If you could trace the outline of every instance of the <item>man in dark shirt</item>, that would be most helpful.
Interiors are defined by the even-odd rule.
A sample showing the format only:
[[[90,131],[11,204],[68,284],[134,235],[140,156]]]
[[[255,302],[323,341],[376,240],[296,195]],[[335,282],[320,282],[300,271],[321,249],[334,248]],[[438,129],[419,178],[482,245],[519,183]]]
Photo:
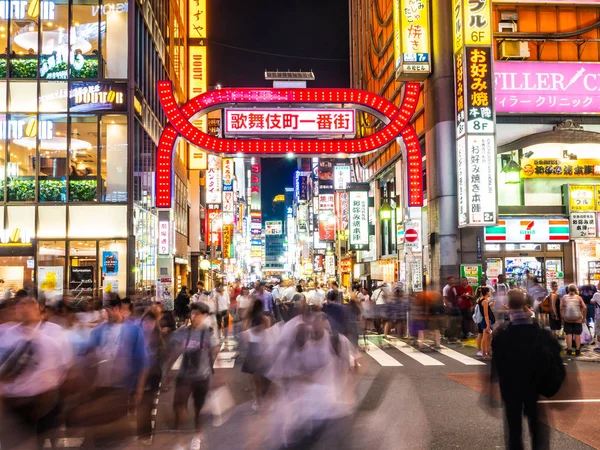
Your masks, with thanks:
[[[539,392],[536,356],[543,345],[551,352],[560,354],[561,346],[548,330],[542,329],[531,320],[531,311],[526,308],[525,296],[522,291],[514,289],[508,292],[508,300],[510,324],[498,328],[493,337],[492,344],[492,381],[499,382],[500,392],[504,404],[506,435],[506,449],[523,449],[522,434],[522,414],[527,418],[532,442],[532,449],[536,450],[549,448],[549,431],[542,418],[543,409],[538,407]]]
[[[328,303],[334,303],[343,304],[343,293],[338,289],[339,287],[338,285],[335,281],[331,283],[331,289],[327,294],[326,299]]]

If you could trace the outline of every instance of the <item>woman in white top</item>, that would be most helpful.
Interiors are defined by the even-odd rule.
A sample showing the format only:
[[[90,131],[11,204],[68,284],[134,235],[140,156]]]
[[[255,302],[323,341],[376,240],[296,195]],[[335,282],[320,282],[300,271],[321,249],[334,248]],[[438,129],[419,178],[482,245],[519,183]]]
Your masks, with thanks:
[[[248,286],[243,286],[241,293],[237,298],[238,312],[239,320],[244,321],[246,318],[248,309],[251,305],[251,298],[250,291]]]

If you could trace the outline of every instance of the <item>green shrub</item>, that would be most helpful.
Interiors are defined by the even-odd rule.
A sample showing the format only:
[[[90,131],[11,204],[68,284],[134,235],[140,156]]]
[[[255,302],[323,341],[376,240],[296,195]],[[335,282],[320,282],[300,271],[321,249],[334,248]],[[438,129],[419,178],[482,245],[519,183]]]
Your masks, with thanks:
[[[37,74],[38,61],[36,57],[33,59],[11,59],[10,70],[10,76],[14,78],[36,78]]]
[[[79,201],[84,202],[96,201],[97,180],[69,180],[70,193],[69,200],[75,202]]]
[[[8,182],[8,201],[35,201],[35,180],[21,179],[10,179]]]
[[[65,200],[66,194],[66,180],[39,180],[39,195],[40,201],[44,202],[60,202]]]

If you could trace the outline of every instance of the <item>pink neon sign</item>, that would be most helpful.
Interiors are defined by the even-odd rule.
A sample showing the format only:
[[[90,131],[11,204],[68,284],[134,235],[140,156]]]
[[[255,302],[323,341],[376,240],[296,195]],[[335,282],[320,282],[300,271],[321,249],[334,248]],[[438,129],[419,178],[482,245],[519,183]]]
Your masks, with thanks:
[[[496,111],[500,113],[525,113],[548,114],[562,113],[567,114],[600,113],[600,64],[592,63],[572,62],[564,63],[528,61],[510,62],[495,61],[494,65],[495,79],[495,101]]]

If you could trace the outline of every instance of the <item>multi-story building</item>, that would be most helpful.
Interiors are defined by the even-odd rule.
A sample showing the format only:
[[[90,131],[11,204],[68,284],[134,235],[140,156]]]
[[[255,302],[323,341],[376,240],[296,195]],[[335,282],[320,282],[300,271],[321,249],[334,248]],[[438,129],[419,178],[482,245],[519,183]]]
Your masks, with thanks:
[[[583,283],[600,277],[600,254],[597,250],[599,200],[597,187],[599,162],[596,157],[599,140],[597,93],[600,52],[598,48],[600,5],[592,3],[497,0],[483,4],[484,14],[473,10],[474,6],[465,1],[350,0],[351,32],[352,86],[376,92],[397,104],[402,96],[403,84],[393,47],[402,45],[402,37],[417,30],[395,19],[429,8],[427,27],[418,30],[431,40],[430,74],[422,84],[423,94],[413,122],[421,143],[427,192],[425,206],[421,212],[421,242],[423,269],[429,280],[437,284],[448,274],[458,274],[460,264],[479,266],[492,279],[504,272],[518,284],[527,270],[545,284],[553,280]],[[494,89],[496,162],[488,179],[498,215],[495,226],[483,226],[485,221],[468,223],[458,211],[462,207],[461,174],[457,170],[457,90],[472,89],[470,60],[457,72],[454,67],[457,52],[456,29],[458,22],[489,29],[489,44],[494,56],[487,81]],[[398,214],[396,223],[389,225],[379,215],[370,251],[359,253],[354,275],[385,279],[386,265],[397,265],[386,277],[406,279],[402,238],[403,216]],[[377,212],[385,204],[393,207],[402,203],[404,172],[401,160],[401,148],[395,143],[374,154],[361,158],[357,173],[370,184]],[[368,135],[381,124],[368,118],[360,124]],[[470,213],[477,213],[481,205],[474,205],[470,198],[464,204]],[[457,45],[462,50],[462,45],[477,47],[468,37]]]
[[[0,202],[0,219],[4,231],[0,245],[0,275],[5,288],[36,287],[50,296],[63,294],[101,296],[103,292],[117,292],[122,296],[138,291],[150,293],[157,277],[157,217],[153,202],[156,145],[165,120],[156,95],[155,82],[161,79],[172,78],[179,99],[186,96],[186,58],[181,58],[185,44],[185,21],[179,3],[165,1],[135,2],[82,2],[75,0],[48,0],[35,3],[15,2],[0,21],[0,44],[4,50],[0,58]],[[173,214],[180,221],[178,229],[187,234],[187,210]],[[187,200],[187,176],[184,170],[181,176],[181,196]]]

